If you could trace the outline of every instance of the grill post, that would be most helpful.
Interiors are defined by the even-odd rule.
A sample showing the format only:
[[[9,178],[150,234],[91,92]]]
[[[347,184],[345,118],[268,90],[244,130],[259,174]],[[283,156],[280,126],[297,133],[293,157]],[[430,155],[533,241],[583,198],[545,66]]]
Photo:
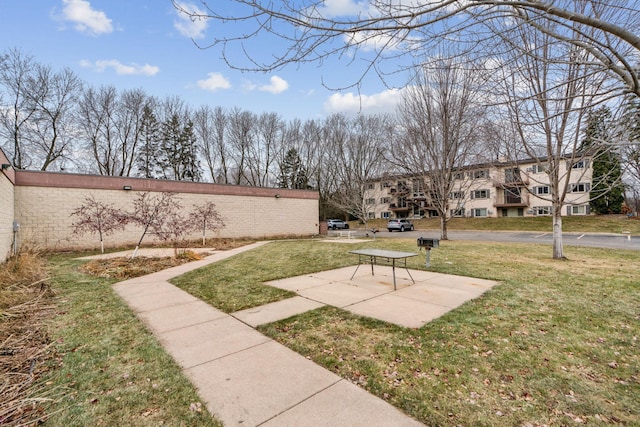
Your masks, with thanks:
[[[420,237],[417,240],[417,245],[420,249],[424,248],[426,252],[426,265],[425,263],[426,268],[430,268],[430,249],[439,247],[439,239],[432,239]]]

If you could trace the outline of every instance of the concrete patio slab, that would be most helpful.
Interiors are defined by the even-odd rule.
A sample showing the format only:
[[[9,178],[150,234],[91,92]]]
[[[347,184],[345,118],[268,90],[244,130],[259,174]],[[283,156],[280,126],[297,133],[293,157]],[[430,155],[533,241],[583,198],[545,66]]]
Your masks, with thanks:
[[[430,321],[441,316],[451,310],[452,308],[402,297],[397,294],[387,294],[359,303],[343,308],[352,313],[377,319],[392,323],[409,328],[420,328]]]
[[[233,318],[226,316],[226,317],[158,334],[159,340],[176,361],[184,368],[190,368],[249,348],[270,341],[270,339],[244,324]]]
[[[408,417],[394,407],[382,400],[374,397],[350,382],[342,380],[265,423],[262,427],[334,427],[338,426],[353,427],[387,426],[400,427],[415,427],[424,425]]]
[[[322,278],[316,277],[312,275],[305,275],[303,276],[298,276],[290,278],[277,280],[273,281],[264,282],[264,284],[282,289],[291,291],[296,292],[300,290],[306,289],[327,284],[327,280]]]
[[[414,286],[405,288],[398,291],[395,295],[406,298],[452,308],[458,307],[467,301],[482,295],[485,291],[477,288],[469,287],[464,288],[460,287],[453,287],[440,285],[420,283]]]
[[[211,306],[200,300],[196,301],[187,303],[139,313],[139,317],[144,320],[151,330],[156,333],[163,333],[223,318],[229,315]]]
[[[298,296],[295,297],[253,308],[248,309],[232,313],[232,316],[253,327],[260,325],[277,321],[308,311],[324,306],[324,304]]]
[[[185,370],[188,376],[197,387],[202,398],[206,401],[208,409],[213,413],[227,426],[257,426],[273,418],[341,380],[338,376],[322,368],[300,355],[277,343],[271,341],[234,354]],[[315,418],[312,410],[307,416]]]
[[[319,302],[337,307],[343,307],[367,300],[385,293],[379,291],[367,289],[342,283],[328,283],[327,285],[304,289],[298,292],[303,297]]]

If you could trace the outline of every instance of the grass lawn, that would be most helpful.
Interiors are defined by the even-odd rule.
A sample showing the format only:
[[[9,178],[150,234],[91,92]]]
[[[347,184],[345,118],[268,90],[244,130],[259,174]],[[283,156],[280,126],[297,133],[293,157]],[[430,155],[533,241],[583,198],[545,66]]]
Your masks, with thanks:
[[[431,253],[431,270],[501,281],[501,285],[419,329],[410,329],[356,316],[338,309],[326,307],[261,327],[261,331],[394,405],[427,425],[484,425],[488,426],[601,424],[616,423],[640,426],[640,253],[632,251],[566,247],[567,261],[551,260],[551,247],[539,245],[445,241]],[[347,245],[307,241],[283,241],[270,244],[174,279],[174,283],[218,308],[230,312],[289,297],[290,293],[261,285],[265,281],[354,264],[356,260],[347,254],[348,250],[366,246],[411,251],[416,249],[414,239],[379,239],[365,244]],[[409,259],[410,268],[424,269],[424,256]]]
[[[49,358],[50,372],[43,378],[43,392],[50,400],[46,400],[47,426],[221,426],[208,412],[199,399],[193,386],[183,375],[180,368],[167,354],[126,305],[113,291],[110,285],[117,280],[96,277],[81,273],[77,268],[84,263],[71,259],[70,255],[57,255],[50,259],[51,287],[58,294],[57,315],[50,320],[49,331],[54,356]]]

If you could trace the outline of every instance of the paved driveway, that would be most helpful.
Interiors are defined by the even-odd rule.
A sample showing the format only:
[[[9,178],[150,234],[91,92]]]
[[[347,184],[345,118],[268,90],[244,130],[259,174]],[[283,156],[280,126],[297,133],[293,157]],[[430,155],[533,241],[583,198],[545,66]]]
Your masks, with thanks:
[[[453,231],[449,230],[448,234],[449,240],[493,241],[498,242],[552,244],[552,232],[500,232],[492,231],[488,232],[480,231]],[[607,248],[614,249],[621,249],[640,250],[640,236],[632,236],[625,234],[583,233],[563,233],[563,244],[568,245]],[[439,238],[440,234],[438,230],[417,230],[410,232],[397,232],[379,231],[376,236],[382,238],[412,238],[417,239],[418,237],[435,238]],[[364,230],[359,230],[358,235],[364,234]]]

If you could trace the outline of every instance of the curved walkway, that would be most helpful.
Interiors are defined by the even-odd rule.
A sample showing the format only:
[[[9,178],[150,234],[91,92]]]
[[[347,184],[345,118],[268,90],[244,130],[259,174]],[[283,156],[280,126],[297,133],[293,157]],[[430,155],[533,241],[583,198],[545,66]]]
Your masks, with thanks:
[[[404,414],[388,403],[374,396],[260,333],[242,321],[218,310],[169,283],[171,278],[262,245],[265,241],[239,248],[214,254],[205,259],[114,284],[114,289],[145,323],[194,384],[209,410],[227,426],[328,426],[421,426],[422,424]],[[321,304],[310,302],[309,308],[300,300],[299,310],[305,311]]]

